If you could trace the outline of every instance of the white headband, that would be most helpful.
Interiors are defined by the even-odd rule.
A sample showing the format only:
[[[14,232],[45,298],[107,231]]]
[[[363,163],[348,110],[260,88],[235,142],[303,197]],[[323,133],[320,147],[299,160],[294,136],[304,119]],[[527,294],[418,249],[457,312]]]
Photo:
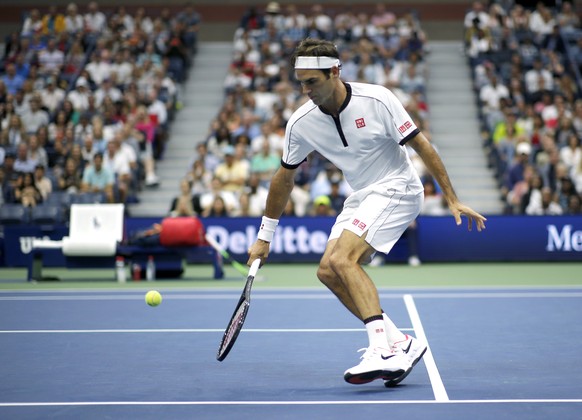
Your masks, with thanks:
[[[337,58],[325,56],[297,56],[295,63],[295,69],[329,69],[336,66],[339,68],[340,66],[340,60]]]

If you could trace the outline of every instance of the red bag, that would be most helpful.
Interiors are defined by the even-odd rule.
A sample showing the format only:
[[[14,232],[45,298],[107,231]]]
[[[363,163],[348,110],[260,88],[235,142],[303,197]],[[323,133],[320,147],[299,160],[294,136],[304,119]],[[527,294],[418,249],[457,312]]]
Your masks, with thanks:
[[[170,217],[162,220],[160,238],[160,244],[163,246],[196,246],[204,244],[205,231],[202,222],[196,217]]]

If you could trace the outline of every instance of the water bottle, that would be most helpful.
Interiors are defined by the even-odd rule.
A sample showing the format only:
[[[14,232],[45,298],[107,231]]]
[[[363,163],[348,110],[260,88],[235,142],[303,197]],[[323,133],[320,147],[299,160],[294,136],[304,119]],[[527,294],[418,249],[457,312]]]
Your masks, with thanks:
[[[140,264],[136,263],[133,263],[132,268],[132,279],[135,281],[141,281],[141,268]]]
[[[155,279],[155,269],[156,271],[154,259],[152,255],[149,255],[148,258],[146,268],[146,280],[149,281],[154,281]]]
[[[127,279],[126,278],[126,273],[124,257],[120,256],[118,256],[117,258],[116,256],[115,268],[116,278],[117,282],[121,283],[125,283]]]

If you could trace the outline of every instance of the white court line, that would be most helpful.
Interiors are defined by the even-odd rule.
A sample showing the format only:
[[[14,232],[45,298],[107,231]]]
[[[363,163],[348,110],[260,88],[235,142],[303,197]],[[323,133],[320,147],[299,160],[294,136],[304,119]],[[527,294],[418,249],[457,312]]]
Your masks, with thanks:
[[[415,292],[415,299],[438,299],[499,298],[582,298],[582,292],[513,292],[509,291],[499,292]],[[0,301],[85,301],[142,300],[145,291],[132,294],[100,294],[88,295],[82,294],[76,295],[72,294],[28,296],[0,296]],[[318,300],[336,300],[335,296],[329,293],[307,293],[303,294],[289,293],[266,293],[258,291],[253,294],[253,300],[285,299]],[[230,300],[239,298],[241,293],[207,294],[201,293],[175,294],[169,291],[166,294],[162,288],[161,292],[166,300]],[[379,293],[380,298],[401,299],[406,293]]]
[[[0,330],[0,334],[98,334],[121,333],[209,333],[224,332],[224,328],[220,329],[87,329],[65,330]],[[296,333],[347,332],[366,332],[363,328],[327,329],[249,329],[243,328],[242,332],[249,333]],[[400,328],[404,331],[412,331],[412,328]]]
[[[87,401],[69,402],[6,402],[0,403],[0,407],[43,407],[76,406],[203,406],[226,405],[263,405],[267,406],[272,405],[288,406],[301,405],[368,405],[372,404],[393,405],[436,404],[547,404],[578,404],[582,403],[582,399],[496,399],[492,400],[448,400],[444,401],[428,400],[372,400],[368,401],[360,400],[326,401],[99,401],[91,402]]]
[[[416,335],[419,339],[427,343],[428,347],[423,358],[426,366],[436,402],[450,401],[441,378],[429,345],[428,344],[428,340],[424,331],[413,297],[408,294],[404,296],[404,301]]]

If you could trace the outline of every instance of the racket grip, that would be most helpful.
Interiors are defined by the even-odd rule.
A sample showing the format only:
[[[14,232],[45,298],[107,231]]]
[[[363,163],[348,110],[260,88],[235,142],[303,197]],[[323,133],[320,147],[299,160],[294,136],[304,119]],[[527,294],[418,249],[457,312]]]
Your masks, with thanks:
[[[261,260],[258,258],[252,262],[252,263],[249,270],[249,276],[256,276],[257,273],[260,266]]]

